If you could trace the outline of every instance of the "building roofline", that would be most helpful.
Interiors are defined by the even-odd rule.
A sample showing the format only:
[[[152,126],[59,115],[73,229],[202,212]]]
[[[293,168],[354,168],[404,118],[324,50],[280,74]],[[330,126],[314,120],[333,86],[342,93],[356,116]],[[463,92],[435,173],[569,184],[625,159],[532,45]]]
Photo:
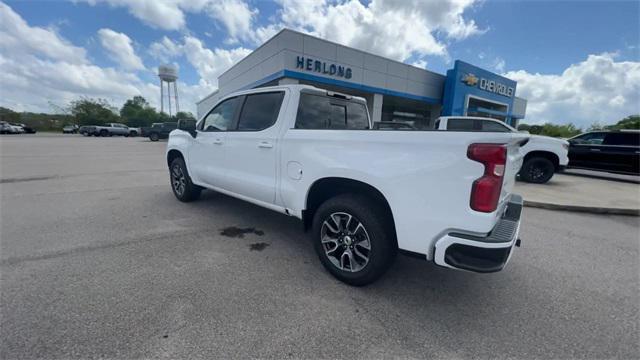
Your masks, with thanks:
[[[340,46],[358,51],[368,55],[377,57],[385,60],[404,65],[413,67],[417,69],[431,73],[437,75],[443,76],[445,75],[433,71],[415,66],[414,65],[391,59],[378,54],[352,47],[329,40],[321,38],[317,36],[306,33],[288,28],[283,28],[262,44],[253,50],[247,55],[233,65],[218,76],[219,78],[240,64],[255,52],[259,49],[263,47],[284,32],[289,32],[301,35],[306,36],[338,46]]]
[[[199,100],[194,103],[197,105],[204,101],[208,99],[212,96],[219,92],[219,88],[217,88],[217,89],[213,91]]]

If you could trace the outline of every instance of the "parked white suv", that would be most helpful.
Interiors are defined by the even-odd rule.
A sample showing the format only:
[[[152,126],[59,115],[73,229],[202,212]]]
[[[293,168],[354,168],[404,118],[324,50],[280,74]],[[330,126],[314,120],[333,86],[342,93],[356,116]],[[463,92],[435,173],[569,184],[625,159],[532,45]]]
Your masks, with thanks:
[[[568,156],[569,142],[565,140],[546,136],[534,135],[530,135],[530,139],[522,148],[524,159],[522,168],[519,173],[520,179],[527,182],[536,183],[546,183],[551,179],[555,172],[563,170],[567,165],[569,160]],[[440,117],[435,124],[435,128],[439,130],[458,131],[495,132],[518,132],[516,129],[503,122],[494,119],[478,117],[469,117],[451,116],[449,117]]]
[[[305,85],[289,85],[254,89],[225,96],[199,121],[180,121],[178,129],[170,133],[166,153],[173,193],[181,202],[197,199],[203,189],[211,189],[301,219],[310,232],[316,252],[325,268],[338,279],[353,285],[364,285],[377,279],[388,269],[398,250],[415,255],[444,267],[479,272],[500,271],[510,258],[513,246],[518,244],[522,198],[512,193],[516,174],[522,164],[521,144],[527,141],[529,135],[515,132],[479,133],[475,132],[405,131],[372,130],[364,99],[331,92]]]

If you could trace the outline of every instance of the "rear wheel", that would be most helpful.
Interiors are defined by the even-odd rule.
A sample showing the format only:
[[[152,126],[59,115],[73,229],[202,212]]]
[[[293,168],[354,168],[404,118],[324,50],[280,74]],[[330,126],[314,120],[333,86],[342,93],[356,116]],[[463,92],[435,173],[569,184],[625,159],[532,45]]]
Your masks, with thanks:
[[[315,213],[313,221],[312,234],[315,250],[325,268],[336,278],[348,284],[356,286],[362,286],[373,282],[383,275],[391,265],[397,252],[391,221],[387,216],[380,205],[364,196],[352,194],[343,194],[330,199],[321,205]]]
[[[202,188],[192,183],[183,159],[180,156],[171,162],[170,169],[170,179],[173,192],[177,199],[183,202],[189,202],[197,199],[201,195]]]
[[[524,181],[532,183],[536,183],[540,184],[548,182],[553,176],[555,169],[553,162],[546,158],[540,157],[534,157],[525,161],[521,169],[520,173],[520,178]]]
[[[149,136],[150,140],[153,141],[158,141],[159,139],[159,135],[156,133],[151,133]]]
[[[99,136],[105,137],[109,135],[108,131],[106,130],[100,130],[99,134],[101,135]]]

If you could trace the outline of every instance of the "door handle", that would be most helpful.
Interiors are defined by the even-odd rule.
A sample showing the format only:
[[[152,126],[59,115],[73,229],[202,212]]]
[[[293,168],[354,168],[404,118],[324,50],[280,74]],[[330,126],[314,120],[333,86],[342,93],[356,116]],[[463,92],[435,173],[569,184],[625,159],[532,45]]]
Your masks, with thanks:
[[[589,150],[599,152],[601,151],[601,149],[597,149],[593,148]]]
[[[263,148],[272,148],[273,146],[270,142],[264,141],[263,141],[258,144],[258,147]]]
[[[213,142],[213,144],[220,145],[223,143],[221,139],[215,139]]]

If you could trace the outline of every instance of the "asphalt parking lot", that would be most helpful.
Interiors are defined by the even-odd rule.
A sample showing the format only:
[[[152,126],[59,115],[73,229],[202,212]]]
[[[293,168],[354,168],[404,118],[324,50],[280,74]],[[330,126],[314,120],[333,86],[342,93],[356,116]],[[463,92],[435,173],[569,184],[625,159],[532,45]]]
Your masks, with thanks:
[[[637,358],[639,353],[639,217],[595,215],[526,208],[521,233],[523,243],[504,272],[484,275],[450,271],[417,259],[400,256],[386,277],[366,288],[353,288],[340,283],[323,270],[296,220],[213,192],[205,192],[201,200],[187,205],[176,201],[170,189],[164,158],[164,142],[153,143],[143,138],[86,138],[76,135],[41,135],[0,137],[0,313],[0,359],[29,358],[379,358]]]

